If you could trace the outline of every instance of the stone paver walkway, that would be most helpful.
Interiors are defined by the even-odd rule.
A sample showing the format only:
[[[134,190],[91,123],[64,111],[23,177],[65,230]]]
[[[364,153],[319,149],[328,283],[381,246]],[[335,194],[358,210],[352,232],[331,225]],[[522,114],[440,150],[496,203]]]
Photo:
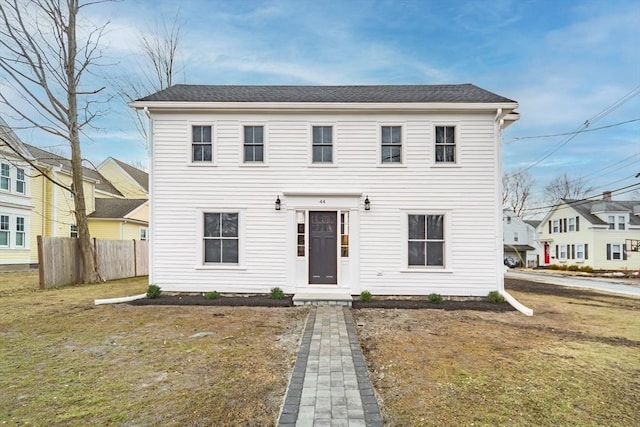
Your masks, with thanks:
[[[310,426],[383,426],[382,419],[368,374],[368,370],[361,351],[349,309],[338,306],[319,306],[311,310],[303,336],[292,376],[278,423],[280,427],[295,426],[299,427]]]

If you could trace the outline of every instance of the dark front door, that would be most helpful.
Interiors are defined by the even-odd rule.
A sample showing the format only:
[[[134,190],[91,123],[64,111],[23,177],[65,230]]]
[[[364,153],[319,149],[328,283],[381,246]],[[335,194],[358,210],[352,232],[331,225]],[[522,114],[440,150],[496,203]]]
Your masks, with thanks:
[[[316,212],[309,212],[309,226],[310,230],[309,249],[309,284],[337,284],[337,212],[332,212],[318,211]]]

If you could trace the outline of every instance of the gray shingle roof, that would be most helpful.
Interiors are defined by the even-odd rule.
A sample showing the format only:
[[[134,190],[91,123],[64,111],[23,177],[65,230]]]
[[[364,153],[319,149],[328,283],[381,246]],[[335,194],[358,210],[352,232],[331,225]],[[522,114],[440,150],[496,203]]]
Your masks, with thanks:
[[[607,225],[607,222],[602,220],[591,212],[594,205],[603,205],[598,208],[604,212],[616,212],[625,211],[631,213],[630,218],[630,225],[640,225],[640,218],[632,213],[635,205],[636,206],[640,205],[640,201],[611,201],[595,200],[591,201],[579,200],[563,199],[563,201],[569,205],[592,224],[597,225]]]
[[[40,162],[56,168],[59,166],[68,173],[71,173],[71,161],[64,157],[54,154],[35,146],[27,144],[24,144],[26,148],[30,151],[33,157]],[[97,181],[96,189],[119,196],[123,195],[103,176],[95,170],[83,166],[83,176],[90,179]]]
[[[358,86],[234,86],[194,85],[178,84],[140,99],[137,101],[200,102],[298,102],[329,103],[513,103],[514,101],[470,84],[432,85],[392,85]]]
[[[147,199],[109,199],[95,198],[95,211],[88,216],[89,218],[112,219],[118,219],[122,218],[147,201]]]
[[[148,173],[128,164],[125,163],[117,159],[113,158],[114,161],[137,182],[140,186],[144,188],[144,190],[148,192],[148,185],[149,177]]]

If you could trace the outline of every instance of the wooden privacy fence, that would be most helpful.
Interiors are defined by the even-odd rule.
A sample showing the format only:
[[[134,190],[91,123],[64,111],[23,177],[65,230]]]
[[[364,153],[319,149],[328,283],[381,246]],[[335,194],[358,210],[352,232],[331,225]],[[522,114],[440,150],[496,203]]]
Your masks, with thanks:
[[[69,237],[47,237],[37,236],[38,249],[40,289],[44,289],[80,283],[82,279],[82,259],[78,239]],[[99,275],[104,280],[112,280],[129,277],[148,275],[148,241],[126,240],[101,240],[93,239],[94,252]]]

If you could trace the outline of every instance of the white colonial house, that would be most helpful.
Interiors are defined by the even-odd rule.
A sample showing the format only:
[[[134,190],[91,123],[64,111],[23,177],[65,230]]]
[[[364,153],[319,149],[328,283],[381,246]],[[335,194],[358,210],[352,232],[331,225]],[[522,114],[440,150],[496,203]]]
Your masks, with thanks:
[[[588,266],[596,270],[640,270],[640,254],[638,246],[640,239],[640,201],[612,201],[611,192],[604,192],[602,200],[563,200],[546,215],[538,228],[539,240],[543,248],[543,254],[540,265],[567,265]]]
[[[540,249],[537,239],[537,231],[535,226],[519,217],[510,209],[503,210],[503,229],[504,257],[510,257],[514,260],[518,261],[521,266],[533,268],[538,266]],[[540,222],[536,221],[536,225]]]
[[[518,119],[516,102],[469,84],[428,86],[214,86],[176,85],[131,103],[148,114],[152,128],[150,144],[151,255],[150,282],[170,291],[268,292],[275,285],[296,296],[319,294],[353,296],[366,289],[375,295],[416,295],[485,296],[492,290],[503,291],[503,260],[501,186],[501,130]]]

